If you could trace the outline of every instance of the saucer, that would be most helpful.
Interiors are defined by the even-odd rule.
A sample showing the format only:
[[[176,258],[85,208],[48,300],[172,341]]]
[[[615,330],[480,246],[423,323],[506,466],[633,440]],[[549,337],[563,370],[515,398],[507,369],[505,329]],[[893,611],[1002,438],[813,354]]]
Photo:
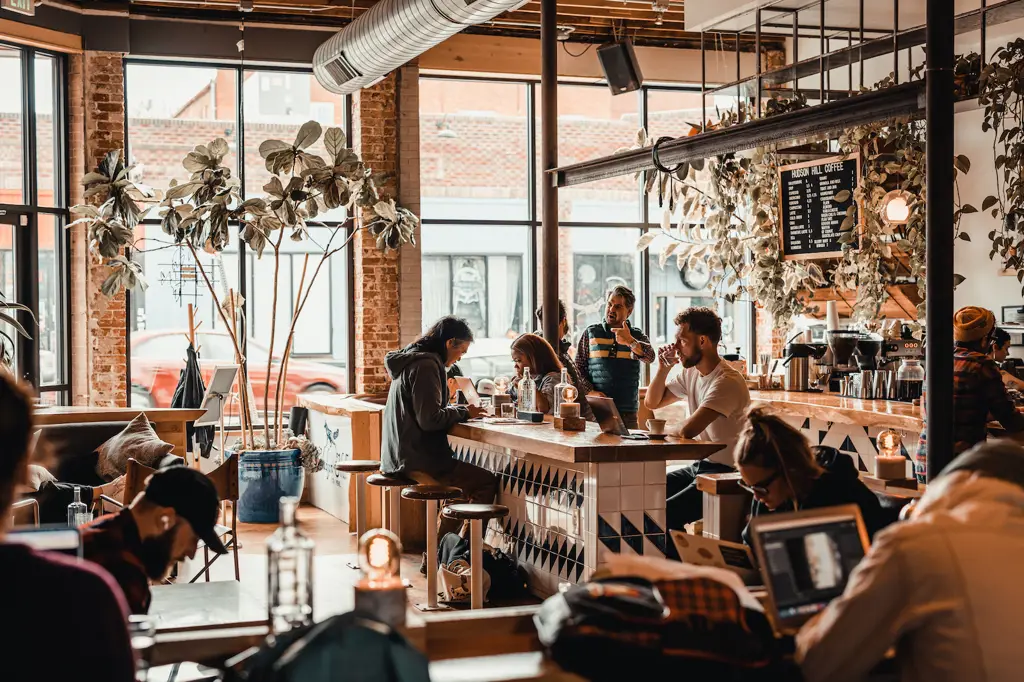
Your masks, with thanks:
[[[663,433],[659,434],[647,433],[648,439],[653,440],[661,441],[666,439],[668,434]]]

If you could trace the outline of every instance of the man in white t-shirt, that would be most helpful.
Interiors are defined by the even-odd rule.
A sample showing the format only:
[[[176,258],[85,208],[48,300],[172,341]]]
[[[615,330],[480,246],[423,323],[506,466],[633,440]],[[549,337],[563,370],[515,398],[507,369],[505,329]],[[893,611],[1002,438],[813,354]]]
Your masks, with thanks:
[[[750,402],[749,392],[743,375],[719,356],[717,348],[721,338],[721,320],[712,309],[705,307],[691,307],[677,315],[675,322],[678,327],[674,344],[659,349],[659,366],[646,391],[645,406],[653,411],[684,399],[688,405],[689,416],[679,435],[685,438],[724,443],[725,447],[705,459],[670,473],[667,478],[666,522],[669,529],[681,529],[683,525],[701,518],[703,513],[702,494],[696,487],[696,477],[700,474],[728,472],[734,470],[733,447],[741,429],[745,413]],[[681,371],[672,379],[666,382],[670,369],[681,361]]]

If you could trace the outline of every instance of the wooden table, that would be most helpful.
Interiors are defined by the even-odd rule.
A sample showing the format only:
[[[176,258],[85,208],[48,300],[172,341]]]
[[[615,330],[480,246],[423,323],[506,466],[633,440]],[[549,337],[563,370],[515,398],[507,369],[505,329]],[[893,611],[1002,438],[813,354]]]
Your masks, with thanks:
[[[204,414],[206,410],[196,409],[162,408],[132,408],[73,406],[42,406],[35,409],[34,418],[36,426],[102,422],[129,422],[141,413],[145,413],[156,433],[161,439],[174,445],[174,453],[183,456],[186,450],[186,423],[194,421]]]
[[[529,652],[437,661],[430,663],[430,678],[432,682],[584,682],[584,678],[563,670],[556,664],[549,660],[540,652]]]
[[[152,586],[152,600],[149,615],[153,618],[157,633],[185,632],[223,627],[242,628],[253,626],[266,626],[268,619],[266,600],[264,596],[245,590],[238,581],[216,581]]]

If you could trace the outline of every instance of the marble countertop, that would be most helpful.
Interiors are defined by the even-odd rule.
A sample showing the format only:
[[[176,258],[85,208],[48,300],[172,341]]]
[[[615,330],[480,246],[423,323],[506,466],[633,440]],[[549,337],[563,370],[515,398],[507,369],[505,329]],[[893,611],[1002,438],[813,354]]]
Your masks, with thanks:
[[[451,436],[516,450],[570,463],[587,462],[694,460],[703,459],[722,448],[723,444],[684,439],[672,436],[662,441],[640,440],[627,440],[614,435],[604,434],[596,423],[587,423],[587,431],[579,432],[556,430],[549,421],[537,424],[489,424],[478,420],[455,425],[449,432]]]
[[[905,402],[848,398],[832,394],[805,392],[751,390],[750,395],[752,403],[769,405],[780,413],[815,418],[826,421],[875,427],[889,427],[912,431],[922,429],[922,407]]]

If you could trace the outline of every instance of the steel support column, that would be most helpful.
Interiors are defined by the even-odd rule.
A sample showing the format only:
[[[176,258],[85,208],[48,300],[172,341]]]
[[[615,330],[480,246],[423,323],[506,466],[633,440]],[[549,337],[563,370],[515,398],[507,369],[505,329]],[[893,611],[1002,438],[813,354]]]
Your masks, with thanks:
[[[554,348],[558,348],[558,276],[559,260],[558,237],[558,189],[551,174],[546,172],[558,167],[557,108],[557,11],[556,0],[541,0],[541,156],[543,175],[541,180],[542,224],[542,273],[543,289],[542,304],[544,337]]]
[[[954,10],[952,0],[927,0],[926,66],[926,185],[927,195],[926,218],[927,276],[926,356],[927,474],[933,480],[952,459],[954,434],[953,367],[953,254],[954,170],[953,166],[954,112],[953,76]]]

